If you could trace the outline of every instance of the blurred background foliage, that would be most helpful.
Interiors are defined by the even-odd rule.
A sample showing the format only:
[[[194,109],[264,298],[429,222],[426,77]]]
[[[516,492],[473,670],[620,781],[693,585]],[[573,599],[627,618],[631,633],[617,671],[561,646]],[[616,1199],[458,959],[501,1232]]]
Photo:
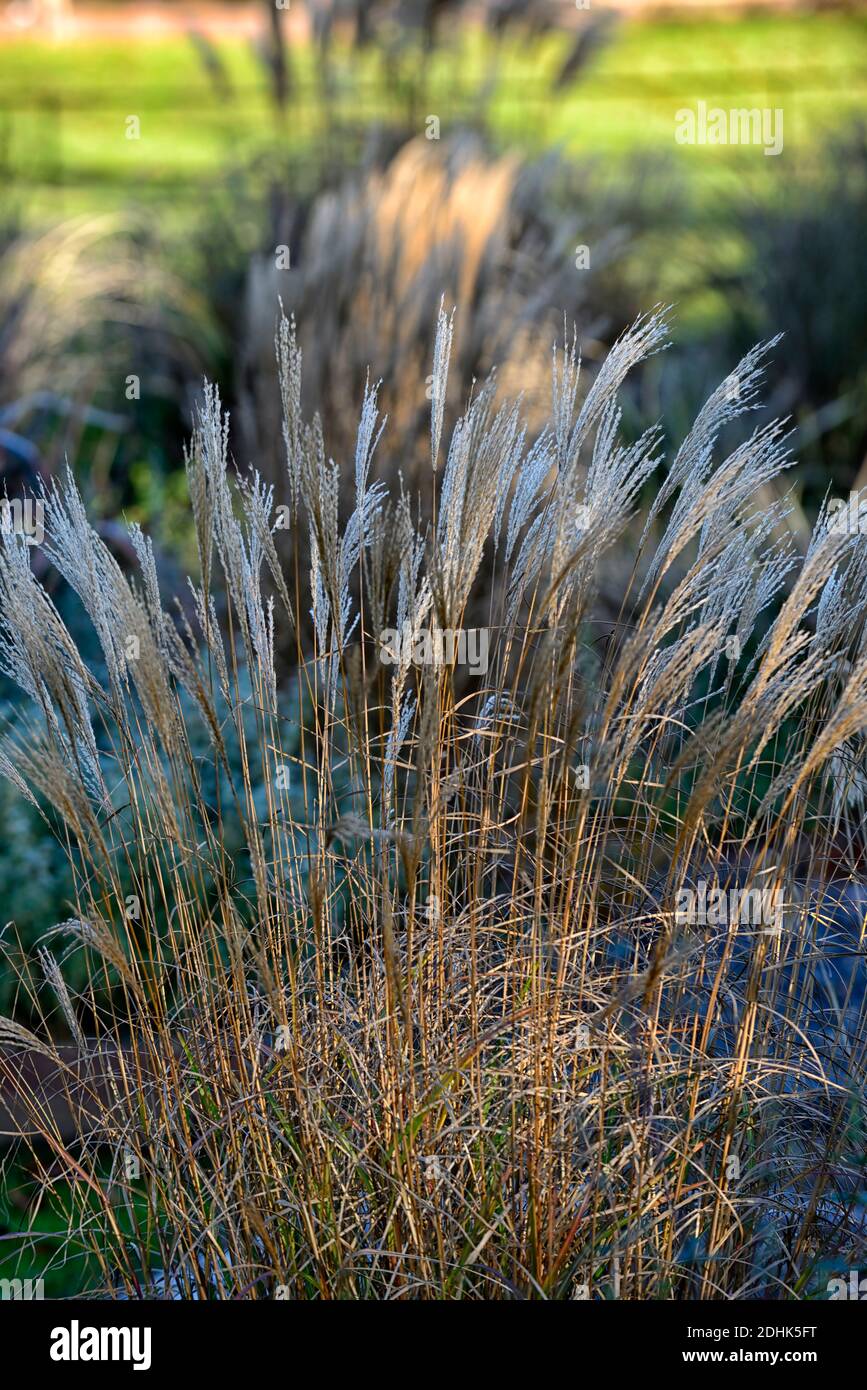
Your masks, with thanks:
[[[17,0],[0,30],[0,457],[6,477],[70,457],[108,520],[123,513],[161,530],[173,549],[183,548],[183,503],[173,484],[201,375],[207,372],[245,416],[244,450],[270,449],[251,411],[269,396],[273,303],[280,292],[320,359],[310,385],[318,394],[351,365],[342,414],[351,419],[365,366],[392,383],[405,417],[438,293],[458,299],[465,332],[458,392],[495,359],[549,347],[558,316],[575,319],[589,362],[639,312],[662,300],[677,305],[678,345],[637,384],[636,423],[664,412],[675,430],[749,342],[783,328],[787,336],[772,373],[773,409],[794,414],[811,505],[828,481],[846,486],[865,454],[863,269],[867,147],[859,125],[867,84],[867,18],[859,6],[768,10],[747,5],[678,14],[553,3],[315,0],[283,10],[259,2],[199,10],[180,6],[52,7],[54,33],[38,0]],[[775,159],[755,147],[676,145],[674,112],[699,100],[726,107],[781,107],[785,117],[785,148]],[[278,246],[289,247],[290,269],[274,265]],[[394,345],[395,322],[415,341]],[[589,267],[574,265],[581,245],[589,247]],[[425,414],[415,380],[411,412]],[[139,138],[126,139],[130,117],[137,119]],[[345,446],[338,418],[332,448]]]

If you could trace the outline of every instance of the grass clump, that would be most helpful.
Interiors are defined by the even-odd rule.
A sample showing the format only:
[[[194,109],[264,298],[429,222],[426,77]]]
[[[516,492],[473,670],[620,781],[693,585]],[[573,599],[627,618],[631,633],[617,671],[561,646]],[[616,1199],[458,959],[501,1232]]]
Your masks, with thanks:
[[[617,397],[628,372],[665,344],[664,315],[643,316],[615,345],[585,392],[574,342],[555,354],[551,422],[528,439],[518,404],[499,404],[493,379],[476,389],[449,438],[443,428],[453,321],[441,311],[431,373],[430,496],[418,502],[370,477],[381,429],[375,386],[364,391],[346,508],[339,465],[326,455],[321,421],[302,412],[302,362],[292,323],[281,318],[276,339],[287,473],[277,487],[234,473],[219,395],[207,386],[186,465],[200,566],[190,606],[165,610],[149,539],[133,530],[141,577],[131,583],[90,525],[72,479],[46,493],[44,553],[84,605],[102,647],[102,678],[84,661],[14,532],[0,551],[1,664],[31,705],[0,751],[3,771],[67,845],[76,886],[74,911],[20,970],[19,1009],[0,1022],[6,1122],[37,1147],[46,1191],[64,1185],[69,1252],[86,1251],[102,1271],[94,1289],[127,1297],[359,1298],[792,1297],[822,1291],[827,1266],[857,1264],[862,1245],[864,1015],[856,884],[860,741],[867,710],[864,544],[822,512],[804,558],[786,538],[787,499],[777,482],[790,461],[781,425],[761,427],[724,452],[719,437],[757,404],[766,349],[754,349],[707,402],[646,506],[661,459],[658,430],[622,443]],[[480,587],[486,599],[487,669],[413,660],[419,635],[463,631]],[[683,899],[709,892],[774,894],[773,922],[684,915]],[[630,548],[616,619],[597,627],[600,592]],[[289,668],[277,655],[281,630],[295,643]],[[277,556],[277,531],[292,539],[288,566]],[[384,633],[413,635],[386,652]]]

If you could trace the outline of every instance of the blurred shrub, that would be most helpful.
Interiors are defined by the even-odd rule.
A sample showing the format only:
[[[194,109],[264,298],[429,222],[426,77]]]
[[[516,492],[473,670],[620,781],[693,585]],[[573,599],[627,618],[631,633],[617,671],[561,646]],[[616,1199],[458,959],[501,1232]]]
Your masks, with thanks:
[[[143,456],[152,468],[165,468],[165,441],[182,440],[186,427],[187,390],[215,349],[206,303],[167,269],[154,237],[114,216],[78,217],[47,228],[28,226],[11,214],[0,228],[0,479],[11,495],[28,490],[52,473],[65,458],[99,477],[100,509],[104,516],[131,500],[128,469]]]
[[[425,458],[430,398],[422,386],[431,371],[430,342],[441,300],[466,307],[455,329],[453,368],[445,417],[455,419],[473,386],[497,364],[501,390],[522,393],[532,430],[546,417],[550,393],[550,352],[565,315],[577,320],[586,358],[592,360],[635,313],[619,270],[629,239],[623,226],[625,197],[588,198],[585,174],[555,157],[530,162],[488,154],[479,138],[467,134],[446,143],[412,139],[386,161],[298,203],[283,223],[291,269],[274,244],[250,259],[245,283],[234,388],[238,401],[243,453],[273,479],[282,471],[282,438],[274,400],[274,325],[279,297],[296,320],[305,363],[305,406],[323,410],[327,447],[338,457],[354,450],[358,406],[368,377],[384,380],[382,404],[394,428],[376,458],[384,474],[399,466],[407,479]]]
[[[867,240],[867,126],[862,125],[829,142],[814,162],[801,164],[757,199],[741,197],[730,212],[732,230],[743,246],[743,259],[728,270],[706,266],[709,285],[723,293],[724,336],[716,335],[720,354],[733,361],[755,340],[783,332],[784,342],[770,376],[771,396],[768,411],[792,414],[798,427],[797,445],[802,460],[802,476],[812,501],[817,504],[829,484],[847,488],[867,458],[867,277],[863,253]],[[719,359],[707,369],[712,380],[722,364]],[[867,480],[862,467],[861,486]]]

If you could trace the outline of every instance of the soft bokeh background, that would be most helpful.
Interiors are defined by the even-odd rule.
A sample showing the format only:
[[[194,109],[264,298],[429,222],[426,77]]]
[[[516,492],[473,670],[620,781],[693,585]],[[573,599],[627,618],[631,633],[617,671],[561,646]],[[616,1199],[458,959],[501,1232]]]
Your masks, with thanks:
[[[624,403],[627,433],[660,418],[675,443],[707,396],[753,342],[783,332],[768,375],[767,411],[792,417],[801,529],[825,493],[867,483],[867,106],[867,15],[862,5],[742,4],[655,9],[636,0],[580,7],[562,0],[357,4],[352,0],[201,5],[14,0],[0,11],[0,473],[11,497],[70,464],[121,561],[130,559],[120,519],[140,521],[154,536],[168,592],[191,560],[191,524],[179,465],[203,374],[217,381],[234,420],[234,453],[280,485],[282,461],[272,354],[277,296],[298,318],[310,408],[322,407],[329,450],[346,458],[368,369],[383,380],[382,404],[391,418],[378,465],[411,479],[423,453],[433,324],[441,295],[457,307],[452,414],[475,379],[498,363],[503,391],[523,391],[531,429],[547,408],[551,342],[575,322],[588,373],[628,322],[659,302],[675,304],[676,342],[638,377]],[[26,949],[68,912],[68,873],[36,815],[0,784],[0,925]],[[773,159],[757,148],[676,144],[676,111],[702,101],[725,108],[782,108],[785,149]],[[43,1273],[63,1213],[33,1205],[31,1174],[21,1173],[0,1211],[0,1274]],[[82,1286],[86,1269],[51,1268],[48,1294]],[[0,975],[0,1010],[13,1006],[13,976]]]

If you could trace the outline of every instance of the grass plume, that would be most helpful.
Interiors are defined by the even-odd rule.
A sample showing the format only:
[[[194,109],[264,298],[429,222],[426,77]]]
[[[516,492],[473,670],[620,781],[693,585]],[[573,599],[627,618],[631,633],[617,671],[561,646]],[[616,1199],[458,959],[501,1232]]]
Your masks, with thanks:
[[[863,1254],[864,967],[851,791],[867,709],[867,573],[859,537],[836,533],[824,509],[805,558],[788,538],[781,475],[791,462],[781,426],[754,430],[725,455],[719,440],[758,400],[764,351],[752,351],[704,408],[649,505],[661,458],[658,431],[623,441],[617,395],[628,372],[666,343],[665,315],[643,316],[618,342],[585,393],[575,346],[555,352],[551,422],[528,437],[520,412],[483,383],[440,448],[453,325],[443,311],[432,362],[430,508],[368,479],[382,425],[376,385],[366,386],[350,473],[326,455],[322,421],[302,416],[302,356],[289,321],[276,333],[287,471],[281,481],[235,477],[218,393],[206,386],[187,464],[201,572],[192,584],[196,625],[162,599],[148,539],[134,534],[142,577],[130,581],[92,529],[72,478],[46,492],[46,554],[88,611],[104,655],[104,674],[87,667],[16,535],[2,537],[0,663],[31,709],[0,747],[0,769],[37,802],[74,864],[78,901],[33,962],[20,962],[19,1016],[0,1022],[6,1126],[54,1152],[44,1187],[72,1180],[68,1246],[97,1257],[103,1292],[127,1296],[340,1298],[712,1298],[793,1297],[817,1291],[829,1263],[846,1268]],[[488,669],[471,678],[450,658],[419,666],[405,648],[383,663],[382,631],[462,629],[481,582],[487,607]],[[703,880],[722,893],[774,892],[783,907],[775,928],[682,918],[680,896]],[[635,563],[600,639],[597,602],[607,559],[628,547]],[[283,566],[272,540],[285,525],[304,566]],[[71,991],[62,972],[73,954],[87,961],[87,988]],[[296,645],[290,669],[274,655],[280,631]]]

